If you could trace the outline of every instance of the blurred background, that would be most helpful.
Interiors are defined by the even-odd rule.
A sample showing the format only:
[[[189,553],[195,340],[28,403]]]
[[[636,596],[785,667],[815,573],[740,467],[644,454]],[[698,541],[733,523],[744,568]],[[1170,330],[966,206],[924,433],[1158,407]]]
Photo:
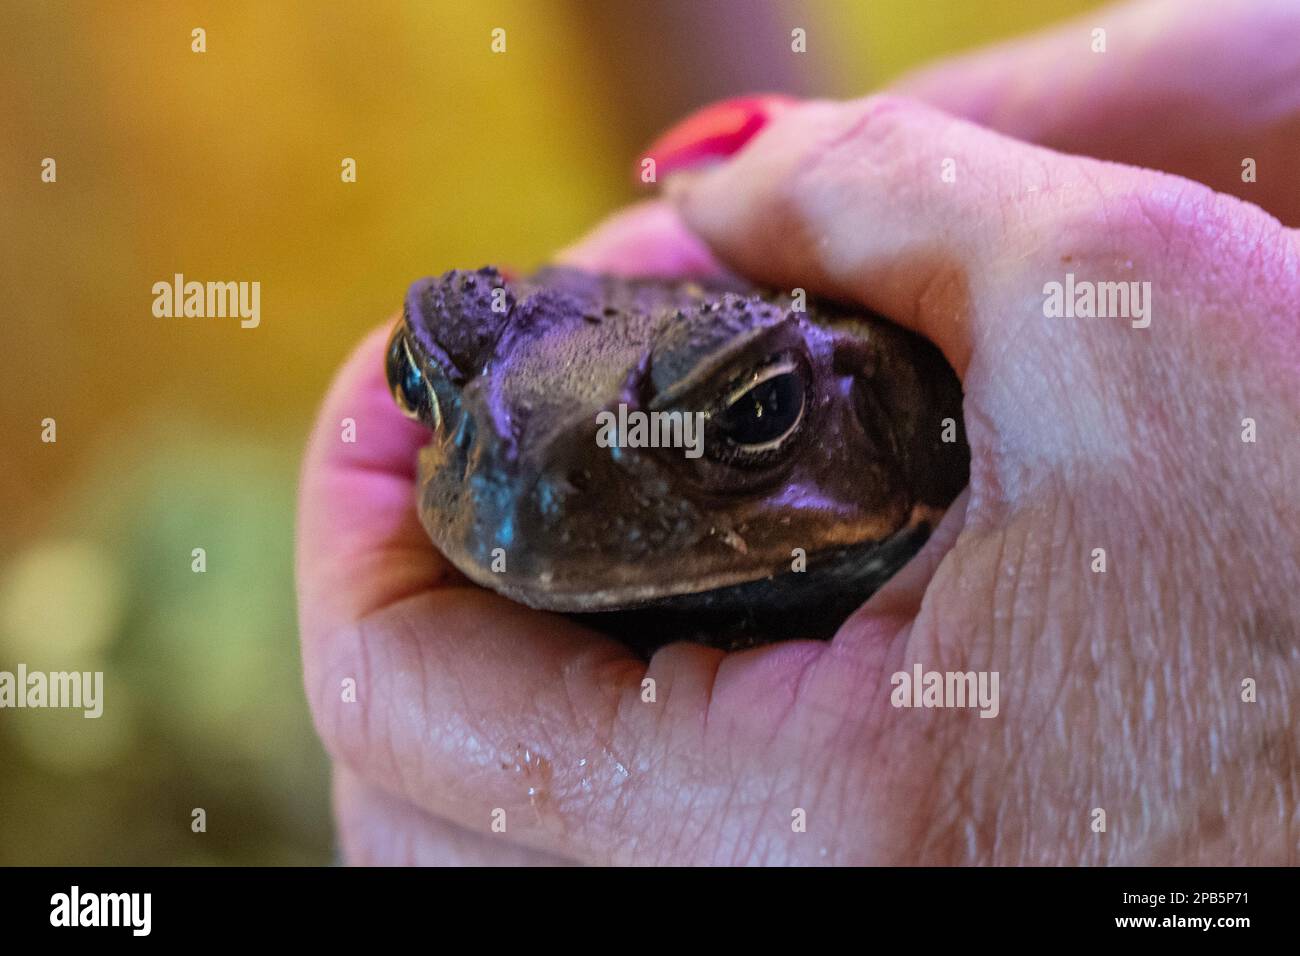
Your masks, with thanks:
[[[424,274],[491,263],[529,269],[643,190],[632,173],[642,148],[675,117],[717,98],[756,90],[853,97],[926,60],[1030,29],[1097,5],[1087,0],[741,0],[446,2],[50,2],[0,0],[0,610],[0,669],[105,671],[105,714],[96,721],[69,710],[0,710],[0,864],[314,864],[333,860],[327,768],[301,693],[292,578],[293,508],[299,456],[316,405],[334,369],[361,335],[397,310],[407,284]],[[152,285],[178,273],[189,279],[261,282],[261,326],[242,330],[237,319],[154,318]],[[807,53],[790,52],[793,28],[807,30]],[[506,53],[491,53],[491,30],[506,29]],[[191,832],[191,811],[207,811],[207,833]],[[356,159],[356,183],[340,181],[343,158]],[[41,182],[44,158],[56,159],[57,182]],[[207,551],[207,572],[190,570],[195,547]],[[194,28],[206,30],[206,53],[191,52]],[[57,442],[41,441],[45,418],[55,419]]]

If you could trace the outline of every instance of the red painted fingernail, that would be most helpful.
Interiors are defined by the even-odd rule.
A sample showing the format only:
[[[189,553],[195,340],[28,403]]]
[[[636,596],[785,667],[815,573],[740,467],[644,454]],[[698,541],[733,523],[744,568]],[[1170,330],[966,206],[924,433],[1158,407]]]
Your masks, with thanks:
[[[654,159],[656,179],[671,172],[729,157],[741,148],[780,112],[798,102],[795,98],[778,94],[763,94],[732,98],[705,107],[677,123],[655,140],[646,152],[646,157]]]

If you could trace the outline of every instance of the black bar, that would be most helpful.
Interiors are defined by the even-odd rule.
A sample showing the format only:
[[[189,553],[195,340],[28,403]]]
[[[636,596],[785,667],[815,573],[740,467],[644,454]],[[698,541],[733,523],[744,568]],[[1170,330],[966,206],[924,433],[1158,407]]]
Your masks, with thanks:
[[[244,943],[270,935],[333,944],[417,938],[437,947],[466,932],[477,942],[531,938],[533,945],[571,945],[584,950],[598,940],[616,946],[637,936],[664,944],[696,939],[692,932],[722,933],[730,942],[752,935],[760,941],[777,928],[812,940],[840,927],[865,943],[885,932],[908,932],[925,951],[938,940],[1077,940],[1094,938],[1186,941],[1197,936],[1231,945],[1245,934],[1286,932],[1294,923],[1295,871],[1284,869],[1086,869],[586,870],[462,869],[458,870],[161,868],[38,868],[0,870],[0,908],[6,938],[77,936],[81,942],[148,939],[209,944]],[[82,915],[118,910],[120,926],[52,926],[68,914],[75,885]],[[143,907],[129,910],[120,895],[100,909],[103,894],[150,894],[148,936],[134,934],[143,924]],[[609,935],[590,935],[596,927],[608,927]]]

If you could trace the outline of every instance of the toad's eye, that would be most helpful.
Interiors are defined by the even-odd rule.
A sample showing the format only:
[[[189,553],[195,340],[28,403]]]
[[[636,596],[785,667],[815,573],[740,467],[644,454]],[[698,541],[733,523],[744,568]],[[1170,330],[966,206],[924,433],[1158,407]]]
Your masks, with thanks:
[[[793,358],[782,358],[762,366],[733,383],[722,397],[719,408],[711,416],[711,429],[714,438],[716,456],[724,460],[738,460],[745,463],[764,464],[798,433],[803,420],[808,384],[805,368]]]
[[[390,339],[386,357],[386,371],[388,384],[398,407],[410,419],[423,421],[435,429],[440,420],[440,410],[436,396],[414,359],[408,339],[400,324]]]

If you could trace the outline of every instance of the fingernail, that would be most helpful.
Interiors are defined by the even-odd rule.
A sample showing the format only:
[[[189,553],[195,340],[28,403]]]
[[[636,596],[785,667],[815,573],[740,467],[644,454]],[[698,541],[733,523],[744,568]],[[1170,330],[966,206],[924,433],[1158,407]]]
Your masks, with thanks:
[[[778,114],[798,102],[795,98],[777,94],[765,94],[733,98],[709,105],[685,118],[657,138],[646,151],[646,158],[653,159],[656,178],[662,178],[668,174],[727,158],[739,150]]]

